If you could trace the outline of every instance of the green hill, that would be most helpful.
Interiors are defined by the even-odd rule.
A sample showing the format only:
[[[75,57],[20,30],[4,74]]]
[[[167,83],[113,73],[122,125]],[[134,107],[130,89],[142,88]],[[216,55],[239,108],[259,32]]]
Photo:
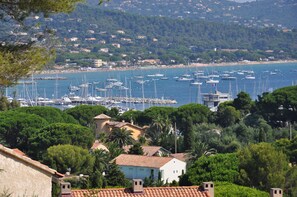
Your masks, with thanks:
[[[74,12],[68,15],[59,15],[45,22],[45,26],[56,29],[56,34],[61,41],[61,45],[59,45],[57,62],[63,62],[67,58],[82,63],[81,59],[87,59],[102,58],[103,60],[114,61],[126,60],[132,63],[136,63],[144,59],[160,59],[162,63],[166,64],[177,63],[185,63],[187,58],[193,62],[226,62],[244,60],[271,60],[297,58],[297,32],[282,32],[271,28],[263,29],[246,28],[238,25],[230,25],[200,21],[173,19],[162,17],[147,17],[114,11],[108,11],[100,9],[100,7],[93,7],[85,5],[80,5]]]

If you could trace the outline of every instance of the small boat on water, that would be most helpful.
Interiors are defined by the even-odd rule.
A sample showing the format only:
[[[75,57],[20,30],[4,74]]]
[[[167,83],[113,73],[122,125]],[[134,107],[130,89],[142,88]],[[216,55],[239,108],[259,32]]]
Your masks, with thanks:
[[[245,76],[245,79],[250,80],[254,80],[256,78],[254,77],[256,76],[249,75]]]
[[[219,80],[210,79],[205,82],[208,84],[218,84],[219,82]]]
[[[180,81],[190,81],[195,80],[193,78],[183,77],[179,77],[179,78],[175,80]]]
[[[198,81],[194,81],[190,83],[191,85],[196,86],[202,85],[203,83]]]
[[[225,76],[220,78],[222,79],[220,80],[234,80],[238,79],[234,76]]]

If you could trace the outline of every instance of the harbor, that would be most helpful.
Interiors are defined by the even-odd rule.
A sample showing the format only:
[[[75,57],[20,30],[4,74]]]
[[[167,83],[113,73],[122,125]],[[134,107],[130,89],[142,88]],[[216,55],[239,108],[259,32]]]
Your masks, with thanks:
[[[149,107],[156,106],[166,106],[177,107],[189,103],[195,103],[204,104],[211,108],[212,104],[206,101],[205,95],[214,95],[218,91],[225,97],[231,100],[241,91],[247,92],[253,100],[264,92],[270,92],[278,88],[286,86],[295,85],[297,81],[296,63],[283,63],[285,64],[230,66],[196,68],[156,69],[139,70],[113,71],[82,73],[51,74],[32,76],[26,80],[31,82],[22,81],[17,86],[8,88],[6,92],[7,97],[11,100],[14,96],[19,100],[23,106],[30,106],[41,105],[54,106],[63,109],[70,108],[80,104],[97,105],[103,105],[109,108],[113,107],[122,108],[126,110],[132,109],[143,110]]]

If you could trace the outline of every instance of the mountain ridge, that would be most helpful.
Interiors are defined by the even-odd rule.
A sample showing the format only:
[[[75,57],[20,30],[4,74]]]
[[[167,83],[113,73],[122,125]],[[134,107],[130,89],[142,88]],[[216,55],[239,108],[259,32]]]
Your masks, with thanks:
[[[220,22],[238,24],[249,27],[274,27],[280,29],[293,28],[297,28],[297,2],[293,0],[267,0],[247,2],[242,3],[225,0],[198,0],[194,1],[180,0],[164,0],[160,1],[156,0],[148,0],[144,1],[140,0],[133,1],[125,0],[113,0],[101,5],[105,9],[114,10],[118,10],[130,13],[134,13],[146,16],[163,16],[173,18],[180,18],[203,19],[203,20]],[[89,0],[89,3],[93,4],[98,3],[96,0]]]

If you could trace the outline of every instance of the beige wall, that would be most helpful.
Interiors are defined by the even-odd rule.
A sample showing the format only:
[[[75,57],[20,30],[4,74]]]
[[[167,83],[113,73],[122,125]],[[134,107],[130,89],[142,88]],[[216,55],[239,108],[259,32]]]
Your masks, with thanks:
[[[126,128],[127,130],[131,130],[132,131],[132,135],[133,139],[138,140],[141,135],[143,134],[142,130],[140,130],[134,127],[132,127],[128,125],[127,125],[122,128]]]
[[[0,195],[4,190],[8,190],[10,194],[11,192],[13,197],[31,197],[35,196],[44,197],[51,197],[52,178],[50,174],[45,174],[45,172],[39,170],[26,163],[23,163],[21,160],[9,158],[4,152],[0,152],[0,169],[3,169],[0,173]]]
[[[108,126],[106,125],[109,121],[109,119],[99,120],[97,120],[99,119],[95,120],[96,126],[96,137],[98,137],[99,133],[105,132],[109,132],[110,130]]]

